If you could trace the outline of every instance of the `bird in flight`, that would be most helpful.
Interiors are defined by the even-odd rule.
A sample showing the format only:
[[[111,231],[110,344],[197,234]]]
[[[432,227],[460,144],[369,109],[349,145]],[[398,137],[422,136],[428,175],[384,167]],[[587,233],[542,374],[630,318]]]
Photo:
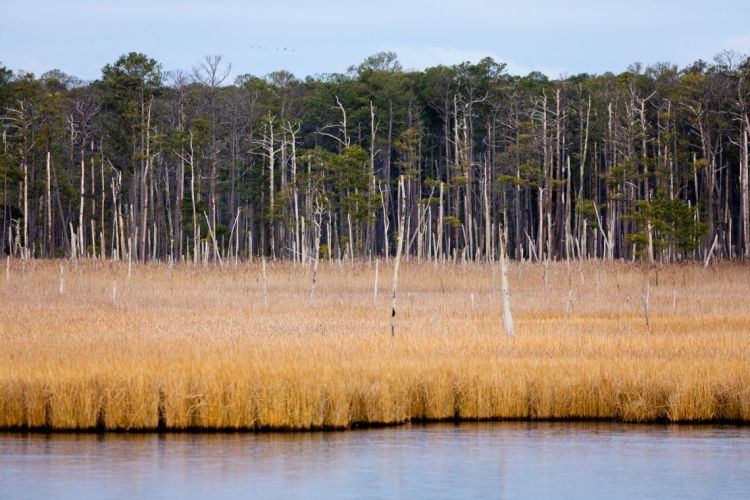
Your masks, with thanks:
[[[279,51],[293,52],[297,51],[293,48],[285,47],[271,47],[255,45],[252,45],[248,47],[252,50],[258,50]]]

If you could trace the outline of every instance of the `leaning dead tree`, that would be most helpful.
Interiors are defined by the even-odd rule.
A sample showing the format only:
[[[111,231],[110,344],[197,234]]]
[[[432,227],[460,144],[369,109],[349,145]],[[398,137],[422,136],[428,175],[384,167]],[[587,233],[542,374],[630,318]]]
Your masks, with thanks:
[[[392,336],[395,336],[396,323],[397,284],[404,237],[406,212],[406,204],[404,186],[404,178],[402,174],[399,179],[398,190],[398,194],[400,201],[400,212],[395,260],[392,278],[392,299],[391,330]]]

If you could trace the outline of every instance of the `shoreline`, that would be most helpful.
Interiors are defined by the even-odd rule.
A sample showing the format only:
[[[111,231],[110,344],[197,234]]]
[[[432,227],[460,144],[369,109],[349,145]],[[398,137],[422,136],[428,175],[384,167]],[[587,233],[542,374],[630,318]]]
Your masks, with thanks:
[[[5,435],[124,435],[132,436],[143,435],[184,435],[281,434],[340,433],[344,432],[402,428],[414,426],[425,427],[444,425],[458,426],[472,424],[518,424],[522,423],[533,424],[616,424],[639,427],[722,427],[747,428],[750,424],[750,420],[721,420],[675,421],[660,419],[649,421],[627,421],[615,419],[601,418],[569,417],[571,418],[507,418],[418,420],[393,423],[360,423],[345,427],[314,427],[302,429],[278,428],[163,428],[141,429],[108,429],[98,428],[76,429],[58,429],[42,427],[28,428],[0,428],[0,439]]]

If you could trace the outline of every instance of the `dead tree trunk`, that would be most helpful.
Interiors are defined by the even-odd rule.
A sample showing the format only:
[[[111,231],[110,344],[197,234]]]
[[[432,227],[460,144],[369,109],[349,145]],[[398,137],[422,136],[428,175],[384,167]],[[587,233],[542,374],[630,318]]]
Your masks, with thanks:
[[[402,253],[405,228],[406,207],[404,185],[404,178],[402,174],[399,179],[398,193],[400,200],[400,213],[398,229],[398,234],[395,259],[392,280],[392,299],[391,304],[392,308],[391,323],[391,330],[392,336],[395,336],[396,328],[396,313],[397,291],[398,275]]]
[[[315,256],[310,294],[310,299],[313,299],[315,295],[320,256],[320,245],[322,229],[323,206],[316,199],[316,206],[313,219],[315,230],[315,246],[314,248]]]
[[[498,224],[498,228],[500,244],[501,285],[502,290],[503,310],[503,324],[505,331],[508,336],[514,336],[514,327],[511,310],[509,289],[507,261],[507,245],[505,240],[505,236],[502,224]]]

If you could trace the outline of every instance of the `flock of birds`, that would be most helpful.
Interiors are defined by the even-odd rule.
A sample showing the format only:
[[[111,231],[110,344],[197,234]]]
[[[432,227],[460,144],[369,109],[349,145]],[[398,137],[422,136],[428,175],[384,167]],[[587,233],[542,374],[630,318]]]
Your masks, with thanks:
[[[295,52],[295,48],[281,47],[270,47],[254,45],[250,45],[252,46],[248,47],[252,50],[259,50],[278,51],[282,51]]]

